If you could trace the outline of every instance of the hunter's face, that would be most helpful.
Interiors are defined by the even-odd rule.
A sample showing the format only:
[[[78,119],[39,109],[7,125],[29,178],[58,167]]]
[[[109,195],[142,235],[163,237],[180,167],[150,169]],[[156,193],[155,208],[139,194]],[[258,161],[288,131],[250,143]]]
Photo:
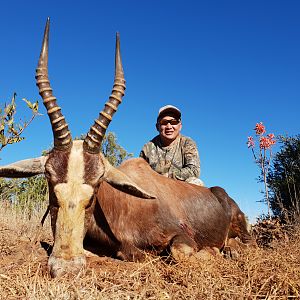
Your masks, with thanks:
[[[182,125],[181,121],[177,119],[173,116],[171,115],[167,115],[158,121],[157,127],[162,141],[166,146],[172,143],[178,136],[180,132],[181,131]]]

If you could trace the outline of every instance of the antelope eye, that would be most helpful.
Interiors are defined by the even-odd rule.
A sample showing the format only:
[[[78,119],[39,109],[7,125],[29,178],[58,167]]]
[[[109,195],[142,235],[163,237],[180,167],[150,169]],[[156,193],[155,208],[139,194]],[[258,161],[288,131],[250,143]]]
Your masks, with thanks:
[[[94,196],[93,198],[93,195],[90,199],[88,205],[84,208],[86,209],[90,208],[93,203]]]

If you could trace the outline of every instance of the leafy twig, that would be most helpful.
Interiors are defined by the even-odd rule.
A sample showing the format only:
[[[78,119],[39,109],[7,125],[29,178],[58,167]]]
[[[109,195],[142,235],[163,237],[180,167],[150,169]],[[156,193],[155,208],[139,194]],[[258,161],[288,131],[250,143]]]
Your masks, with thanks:
[[[28,122],[24,122],[16,123],[14,118],[16,113],[16,93],[14,93],[10,103],[4,105],[4,110],[0,109],[0,151],[5,147],[10,144],[18,143],[26,138],[21,136],[26,128],[32,123],[36,116],[41,115],[38,111],[39,106],[38,105],[38,101],[32,103],[28,100],[24,98],[23,101],[25,101],[28,107],[32,112],[32,116]]]

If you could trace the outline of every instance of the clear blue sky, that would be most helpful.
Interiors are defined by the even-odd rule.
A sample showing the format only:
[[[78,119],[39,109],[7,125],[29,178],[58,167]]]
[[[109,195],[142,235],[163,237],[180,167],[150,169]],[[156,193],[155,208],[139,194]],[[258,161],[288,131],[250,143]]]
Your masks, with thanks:
[[[46,17],[51,16],[49,70],[52,87],[74,136],[86,133],[110,94],[113,82],[115,34],[118,30],[121,35],[121,49],[127,86],[126,95],[108,130],[117,133],[119,143],[128,151],[137,156],[143,144],[156,135],[155,124],[158,109],[165,104],[174,104],[183,111],[183,134],[192,137],[198,144],[201,160],[201,177],[207,186],[220,185],[237,201],[242,209],[252,220],[266,210],[266,205],[256,202],[262,199],[262,185],[256,182],[259,172],[245,143],[248,135],[252,134],[256,122],[264,122],[269,133],[299,135],[300,77],[300,1],[224,1],[133,1],[21,1],[9,0],[0,4],[0,97],[2,105],[17,91],[18,97],[18,117],[28,116],[26,107],[21,100],[24,96],[32,101],[40,99],[34,78]],[[8,147],[1,152],[2,164],[40,155],[43,149],[49,148],[53,140],[48,117],[44,115],[35,121],[25,133],[26,140],[19,144]],[[41,103],[41,112],[45,114],[45,110]]]

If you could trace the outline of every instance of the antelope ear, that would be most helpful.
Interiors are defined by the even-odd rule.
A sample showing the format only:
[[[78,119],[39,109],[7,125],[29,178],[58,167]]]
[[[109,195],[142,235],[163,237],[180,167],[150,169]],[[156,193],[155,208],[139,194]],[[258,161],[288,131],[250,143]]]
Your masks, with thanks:
[[[29,177],[37,175],[42,174],[45,172],[45,164],[48,158],[48,156],[40,156],[42,157],[28,159],[19,161],[5,166],[0,167],[0,177],[17,178],[22,178]]]
[[[126,174],[109,164],[105,158],[105,171],[103,177],[103,179],[114,187],[124,192],[137,197],[148,199],[154,199],[157,197],[153,195],[152,195],[144,190],[132,181]]]

